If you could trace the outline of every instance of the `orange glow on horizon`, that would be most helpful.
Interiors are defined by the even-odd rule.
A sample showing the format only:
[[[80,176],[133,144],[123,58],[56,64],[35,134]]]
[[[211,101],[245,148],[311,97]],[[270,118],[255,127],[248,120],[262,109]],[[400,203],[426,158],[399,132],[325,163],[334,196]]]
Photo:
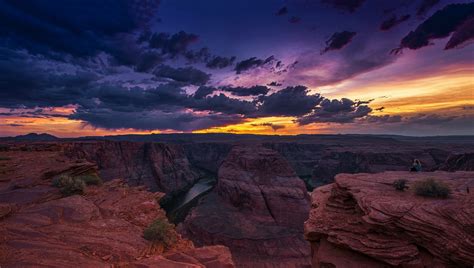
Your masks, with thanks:
[[[473,69],[468,66],[438,73],[429,76],[421,77],[412,76],[411,79],[399,79],[387,82],[373,81],[369,83],[358,84],[357,80],[364,77],[358,78],[333,86],[335,90],[323,95],[330,98],[346,98],[367,100],[376,99],[368,106],[374,108],[385,107],[382,111],[374,111],[372,115],[397,115],[408,116],[423,113],[428,114],[437,112],[446,115],[460,115],[473,112],[462,108],[474,106],[474,79],[472,73]],[[95,136],[129,134],[180,133],[177,131],[165,131],[155,130],[145,131],[133,129],[122,129],[112,130],[93,127],[82,121],[67,119],[67,115],[72,114],[77,107],[69,106],[44,109],[53,116],[41,118],[28,116],[0,116],[0,136],[9,136],[37,132],[45,132],[61,137]],[[225,126],[193,131],[193,133],[227,133],[250,134],[284,135],[331,133],[337,133],[347,127],[343,125],[322,123],[300,126],[294,122],[295,117],[264,117],[248,119],[241,123]],[[270,124],[280,126],[274,130]]]

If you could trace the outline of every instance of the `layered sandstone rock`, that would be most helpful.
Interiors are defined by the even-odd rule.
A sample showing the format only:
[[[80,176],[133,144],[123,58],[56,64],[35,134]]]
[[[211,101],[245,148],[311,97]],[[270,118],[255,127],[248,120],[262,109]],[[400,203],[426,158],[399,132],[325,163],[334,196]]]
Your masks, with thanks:
[[[237,265],[244,267],[301,267],[309,264],[309,247],[305,244],[303,236],[303,223],[307,216],[309,209],[309,197],[303,182],[296,175],[289,165],[277,152],[258,146],[235,146],[219,169],[218,184],[211,194],[205,197],[191,213],[182,225],[181,230],[196,243],[204,245],[221,244],[228,246],[231,250]]]
[[[119,178],[125,179],[131,185],[146,185],[150,190],[164,192],[171,195],[185,190],[192,186],[198,177],[192,170],[182,146],[170,144],[129,142],[101,141],[95,141],[93,142],[80,142],[65,144],[65,150],[67,155],[77,159],[84,159],[97,164],[101,175],[105,180]]]
[[[67,157],[62,150],[43,150],[39,146],[34,150],[12,150],[2,154],[0,181],[0,267],[121,267],[234,267],[228,248],[221,246],[195,248],[192,242],[178,237],[177,242],[166,250],[159,244],[153,244],[142,237],[143,231],[154,219],[166,220],[165,212],[158,206],[158,201],[164,194],[159,192],[153,193],[148,191],[143,187],[131,187],[123,180],[112,180],[101,186],[88,186],[84,195],[62,196],[57,188],[51,186],[51,179],[59,175],[67,174],[73,176],[96,171],[96,165],[85,161]]]
[[[445,172],[423,173],[395,172],[387,172],[375,174],[338,174],[334,183],[314,190],[312,194],[312,207],[309,218],[305,225],[305,237],[311,242],[313,267],[385,267],[389,266],[406,267],[470,267],[474,262],[474,196],[472,191],[468,192],[467,188],[474,188],[474,173],[463,172],[449,173]],[[449,199],[437,199],[422,197],[415,195],[412,188],[415,181],[431,177],[442,180],[450,187],[452,193]],[[410,188],[403,192],[395,190],[392,184],[395,179],[406,179]]]

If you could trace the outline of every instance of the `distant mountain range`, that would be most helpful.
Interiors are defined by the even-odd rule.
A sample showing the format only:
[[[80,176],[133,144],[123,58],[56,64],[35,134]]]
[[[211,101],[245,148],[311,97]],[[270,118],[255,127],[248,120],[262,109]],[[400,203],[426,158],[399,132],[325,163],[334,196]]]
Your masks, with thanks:
[[[30,134],[16,136],[14,137],[4,137],[0,138],[0,140],[6,140],[25,141],[54,141],[59,140],[61,139],[57,137],[46,133],[37,134],[39,133],[28,133]]]
[[[294,142],[298,143],[331,142],[339,142],[349,140],[353,142],[374,142],[382,140],[389,141],[398,141],[422,143],[428,142],[433,143],[455,143],[474,144],[474,136],[462,135],[464,136],[427,136],[423,137],[392,135],[366,134],[311,134],[289,135],[266,135],[244,134],[220,133],[209,133],[203,134],[187,133],[165,134],[135,134],[123,135],[101,136],[89,136],[73,138],[60,138],[47,133],[29,133],[29,134],[10,137],[0,137],[0,141],[68,141],[101,140],[121,141],[144,142],[179,143],[225,142]]]

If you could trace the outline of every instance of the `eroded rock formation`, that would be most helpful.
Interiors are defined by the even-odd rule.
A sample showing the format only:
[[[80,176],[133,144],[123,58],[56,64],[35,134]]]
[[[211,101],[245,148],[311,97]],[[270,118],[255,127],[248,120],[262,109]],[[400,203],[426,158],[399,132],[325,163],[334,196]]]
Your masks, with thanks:
[[[193,185],[198,178],[197,174],[193,172],[183,149],[180,145],[156,143],[127,142],[123,141],[118,142],[104,141],[78,142],[65,144],[65,150],[68,155],[77,159],[84,159],[97,164],[101,175],[104,179],[123,178],[131,185],[145,185],[151,190],[164,192],[168,194],[173,194],[185,190]]]
[[[309,209],[309,197],[303,182],[296,175],[284,158],[274,151],[260,146],[236,146],[231,151],[219,170],[217,187],[195,207],[181,226],[181,230],[196,243],[202,245],[222,244],[229,247],[238,266],[249,267],[300,267],[309,265],[309,247],[305,242],[303,236],[303,223],[307,216]]]
[[[393,172],[386,172],[375,174],[338,174],[334,183],[315,189],[312,194],[312,207],[309,218],[305,224],[305,237],[311,242],[313,267],[385,267],[389,266],[406,267],[470,267],[474,262],[474,195],[472,191],[468,194],[467,187],[474,188],[474,174],[466,172],[449,173],[445,172],[425,173]],[[414,181],[432,177],[444,181],[452,191],[450,198],[444,199],[425,198],[415,195],[412,188]],[[395,179],[406,179],[410,188],[405,191],[396,191],[392,185]]]
[[[84,194],[64,197],[57,188],[52,186],[51,180],[56,176],[65,174],[76,176],[98,171],[96,165],[84,159],[72,159],[64,153],[63,146],[38,145],[29,147],[25,150],[16,148],[3,152],[0,165],[0,267],[115,267],[119,266],[134,267],[235,267],[228,248],[221,246],[195,248],[192,242],[182,238],[173,230],[170,231],[177,236],[177,241],[166,250],[159,244],[153,244],[142,237],[144,229],[154,220],[159,219],[166,221],[165,212],[158,206],[158,200],[165,194],[157,192],[153,193],[143,187],[131,187],[123,180],[111,180],[100,186],[88,186]]]

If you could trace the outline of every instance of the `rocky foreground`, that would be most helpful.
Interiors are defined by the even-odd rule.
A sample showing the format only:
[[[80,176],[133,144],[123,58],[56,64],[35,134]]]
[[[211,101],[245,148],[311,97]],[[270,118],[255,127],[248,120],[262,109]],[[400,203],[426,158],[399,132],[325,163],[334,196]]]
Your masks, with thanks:
[[[310,248],[303,236],[303,223],[307,218],[310,203],[308,193],[302,180],[298,178],[285,159],[275,151],[259,146],[235,146],[219,168],[217,187],[195,207],[180,227],[181,231],[194,242],[200,245],[222,244],[230,248],[237,265],[241,267],[310,267]]]
[[[305,235],[312,248],[312,263],[313,267],[454,267],[471,267],[474,263],[474,193],[474,172],[458,172],[454,173],[442,172],[426,173],[386,172],[375,174],[338,174],[334,183],[315,189],[312,194],[312,206],[309,218],[305,224]],[[427,198],[415,195],[413,191],[413,183],[424,178],[435,178],[444,182],[450,187],[452,194],[448,199]],[[391,184],[396,179],[408,179],[408,190],[397,192]]]
[[[158,201],[164,194],[159,192],[153,193],[143,187],[131,187],[122,180],[111,180],[100,186],[88,186],[84,193],[65,197],[57,188],[52,186],[52,178],[66,174],[72,176],[95,173],[97,166],[85,159],[72,159],[64,153],[64,146],[33,146],[34,150],[15,150],[3,152],[0,159],[0,267],[9,267],[167,267],[234,267],[229,249],[223,246],[213,246],[196,248],[191,241],[184,239],[172,230],[177,239],[173,245],[165,248],[162,244],[149,242],[143,238],[143,231],[151,222],[157,219],[167,221],[164,211],[158,206]]]

